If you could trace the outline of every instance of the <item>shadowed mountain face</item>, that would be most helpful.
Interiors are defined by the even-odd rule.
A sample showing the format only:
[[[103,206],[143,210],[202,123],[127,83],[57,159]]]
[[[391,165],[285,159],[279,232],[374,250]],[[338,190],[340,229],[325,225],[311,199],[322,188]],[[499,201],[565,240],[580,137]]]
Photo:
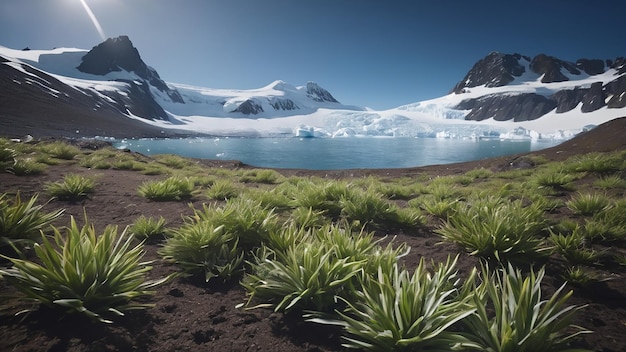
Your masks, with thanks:
[[[146,65],[128,38],[124,36],[105,41],[84,55],[81,64],[76,68],[82,72],[102,76],[115,72],[125,71],[135,73],[136,79],[114,79],[121,83],[116,90],[97,90],[81,86],[70,85],[33,66],[19,62],[0,66],[0,99],[2,106],[0,112],[2,129],[8,134],[18,135],[28,133],[32,134],[72,136],[77,134],[86,135],[144,137],[162,135],[162,130],[140,121],[143,119],[169,121],[168,115],[155,99],[152,90],[161,91],[176,102],[184,102],[177,91],[168,87],[166,83],[160,79],[156,71]],[[2,62],[11,62],[11,59],[0,57]],[[134,116],[139,118],[130,120],[129,116]]]
[[[578,86],[572,89],[549,90],[550,94],[527,93],[523,94],[508,94],[504,91],[464,100],[454,108],[461,110],[470,110],[465,119],[480,121],[492,118],[497,121],[527,121],[539,118],[555,109],[556,113],[571,111],[580,105],[581,112],[588,113],[603,108],[622,108],[626,106],[626,67],[624,57],[614,60],[580,59],[573,63],[543,54],[538,55],[532,58],[518,54],[506,54],[492,52],[473,66],[463,80],[454,87],[452,92],[456,94],[465,94],[473,88],[483,86],[489,88],[506,86],[515,83],[515,78],[534,79],[546,84],[561,82],[604,74],[609,69],[615,69],[615,77],[608,82],[598,81],[586,86]]]
[[[147,66],[142,60],[137,49],[132,44],[127,35],[115,38],[110,38],[93,48],[82,58],[82,62],[77,68],[83,72],[98,75],[105,75],[111,72],[125,70],[131,72],[135,72],[138,76],[146,79],[150,78],[152,72],[149,71]]]
[[[523,57],[519,54],[504,54],[497,52],[492,52],[482,59],[478,61],[466,75],[462,81],[453,88],[452,92],[459,94],[463,92],[465,88],[470,88],[479,86],[494,87],[504,86],[513,81],[515,77],[519,77],[524,73],[526,69],[524,65],[520,64],[520,60],[530,61],[529,57]]]
[[[117,92],[111,92],[106,96],[87,89],[78,89],[62,82],[54,77],[27,65],[22,65],[17,68],[7,65],[0,65],[0,129],[3,135],[18,137],[28,134],[36,136],[103,136],[148,137],[161,135],[161,130],[138,120],[129,118],[122,113],[130,109],[141,116],[154,116],[150,108],[158,109],[149,101],[144,101],[145,92],[135,92],[129,87],[130,94],[121,94]]]
[[[161,79],[156,71],[145,64],[141,58],[138,51],[133,45],[127,36],[121,36],[116,38],[110,38],[93,48],[82,58],[82,62],[77,68],[82,72],[103,76],[109,73],[124,70],[132,72],[160,91],[166,93],[173,102],[184,103],[184,100],[176,90],[171,88]]]

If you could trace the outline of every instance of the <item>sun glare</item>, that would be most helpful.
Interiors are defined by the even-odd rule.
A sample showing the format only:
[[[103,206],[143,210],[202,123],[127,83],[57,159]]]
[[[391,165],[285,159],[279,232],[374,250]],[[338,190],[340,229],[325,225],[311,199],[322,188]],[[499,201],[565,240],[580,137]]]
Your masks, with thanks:
[[[100,24],[95,15],[88,5],[85,0],[79,0],[85,9],[86,12],[89,17],[94,25],[98,33],[103,41],[106,40],[106,36]]]

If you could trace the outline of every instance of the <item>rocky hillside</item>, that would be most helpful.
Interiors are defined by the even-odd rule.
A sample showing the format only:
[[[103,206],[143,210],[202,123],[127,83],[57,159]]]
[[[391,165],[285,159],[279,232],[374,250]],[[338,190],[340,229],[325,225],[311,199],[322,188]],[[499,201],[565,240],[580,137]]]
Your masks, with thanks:
[[[556,113],[563,113],[578,108],[584,113],[593,112],[604,107],[617,109],[626,107],[626,60],[623,56],[613,60],[587,59],[580,59],[575,62],[568,62],[542,53],[532,58],[519,54],[505,54],[493,52],[478,61],[461,81],[453,88],[452,92],[461,95],[470,91],[475,87],[483,86],[489,88],[500,87],[534,81],[539,81],[547,85],[554,83],[588,79],[598,76],[598,80],[590,84],[564,88],[544,94],[538,92],[519,94],[490,94],[463,100],[454,107],[459,110],[470,110],[464,119],[480,121],[491,118],[497,121],[513,120],[517,122],[537,119],[551,111],[556,109]]]

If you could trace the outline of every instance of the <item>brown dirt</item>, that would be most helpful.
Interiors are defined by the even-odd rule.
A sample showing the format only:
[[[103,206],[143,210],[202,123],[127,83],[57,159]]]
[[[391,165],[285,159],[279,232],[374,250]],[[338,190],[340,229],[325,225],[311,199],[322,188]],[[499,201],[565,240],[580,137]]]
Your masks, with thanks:
[[[62,317],[43,308],[25,317],[15,317],[11,314],[22,308],[11,301],[3,301],[4,309],[0,315],[0,351],[304,351],[339,351],[341,330],[302,322],[296,317],[283,315],[264,309],[249,310],[237,309],[236,305],[245,301],[245,292],[236,281],[224,283],[214,280],[207,284],[199,280],[178,278],[158,288],[155,296],[148,300],[156,306],[149,310],[129,313],[111,325],[97,324],[75,316]],[[142,182],[159,178],[130,171],[85,169],[76,165],[50,166],[43,175],[32,177],[18,177],[8,174],[0,174],[0,193],[13,193],[20,191],[25,198],[41,192],[46,182],[60,180],[66,173],[79,173],[94,177],[97,182],[96,192],[90,199],[77,203],[54,201],[45,206],[49,209],[66,208],[65,215],[56,225],[67,225],[70,214],[81,220],[85,212],[100,231],[106,224],[129,225],[140,215],[166,218],[170,228],[182,224],[182,216],[191,214],[188,202],[152,202],[141,197],[135,192]],[[615,275],[613,280],[600,283],[588,289],[575,289],[571,304],[589,304],[577,316],[575,323],[596,331],[580,340],[579,346],[599,351],[626,351],[626,342],[623,337],[626,326],[626,283],[623,277],[626,267],[602,268]],[[494,170],[514,167],[525,159],[522,154],[467,163],[406,169],[323,171],[279,170],[282,174],[303,176],[312,175],[334,178],[348,178],[376,175],[386,178],[426,175],[434,176],[462,173],[480,166]],[[622,118],[557,147],[535,153],[552,160],[561,160],[582,152],[626,149],[626,118]],[[376,236],[393,235],[412,246],[411,254],[406,260],[407,266],[414,266],[421,257],[443,262],[448,255],[460,253],[457,247],[447,244],[439,245],[440,239],[431,228],[408,231],[378,231]],[[157,278],[173,272],[175,268],[160,261],[157,254],[158,244],[146,244],[146,259],[155,260],[150,276]],[[550,265],[559,265],[557,260],[548,262],[548,274],[544,282],[546,292],[552,292],[562,283],[561,279],[550,274]],[[461,253],[458,267],[461,272],[466,272],[478,263],[475,258]],[[197,161],[209,167],[247,167],[234,162]],[[11,292],[12,288],[0,281],[0,292]],[[203,199],[196,198],[191,201],[196,207],[201,206]]]

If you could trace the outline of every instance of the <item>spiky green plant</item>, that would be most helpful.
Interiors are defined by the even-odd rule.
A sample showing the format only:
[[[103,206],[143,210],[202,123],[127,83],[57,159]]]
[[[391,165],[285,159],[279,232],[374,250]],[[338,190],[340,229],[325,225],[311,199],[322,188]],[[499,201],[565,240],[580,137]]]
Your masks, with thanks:
[[[478,168],[469,171],[465,173],[465,175],[474,179],[486,179],[491,177],[495,174],[491,170],[483,168]]]
[[[542,297],[541,283],[546,273],[543,268],[536,272],[532,271],[525,278],[519,269],[514,269],[510,263],[506,269],[498,270],[489,277],[489,269],[484,266],[482,271],[485,278],[481,284],[475,288],[473,298],[476,310],[474,314],[468,316],[462,321],[466,328],[465,336],[473,342],[460,344],[461,349],[494,352],[576,351],[568,348],[567,344],[579,334],[590,332],[571,324],[574,315],[583,306],[566,306],[566,302],[572,296],[572,291],[563,294],[564,284],[547,300]],[[576,332],[570,333],[568,329],[576,329]]]
[[[225,232],[233,234],[237,238],[240,247],[246,251],[258,248],[269,236],[272,231],[280,231],[282,225],[278,223],[276,213],[271,209],[264,207],[256,200],[241,198],[229,199],[224,206],[210,205],[203,204],[203,209],[193,209],[194,213],[193,217],[187,220],[192,222],[207,221],[217,226],[223,225]]]
[[[21,176],[34,175],[42,174],[46,169],[48,165],[40,163],[29,158],[24,159],[16,159],[13,164],[6,168],[6,171],[17,176]]]
[[[344,347],[374,351],[449,351],[453,345],[466,341],[462,335],[449,330],[452,326],[473,313],[475,309],[469,304],[471,294],[459,294],[457,274],[455,270],[456,260],[448,258],[448,262],[435,266],[432,273],[426,268],[423,258],[413,274],[399,268],[397,264],[388,270],[379,269],[377,274],[364,282],[361,291],[357,292],[358,298],[352,301],[343,300],[348,308],[343,312],[339,312],[340,319],[337,321],[318,319],[312,321],[342,325],[348,335],[344,337]]]
[[[227,280],[241,272],[244,256],[243,251],[239,248],[237,237],[230,232],[226,232],[224,226],[217,226],[206,221],[201,221],[193,223],[187,223],[178,229],[172,231],[159,253],[166,261],[174,263],[182,268],[184,272],[190,275],[203,275],[206,282],[217,277]]]
[[[215,177],[207,175],[197,175],[199,176],[195,176],[191,177],[192,180],[195,186],[199,186],[208,188],[212,186],[216,181],[217,180]]]
[[[393,207],[394,211],[392,214],[392,218],[390,219],[394,224],[403,228],[413,228],[422,226],[426,223],[426,219],[418,209],[408,207],[406,208]]]
[[[129,227],[129,231],[137,238],[148,240],[152,240],[158,237],[164,238],[167,234],[166,221],[162,216],[158,218],[148,217],[142,215],[135,220],[133,224]]]
[[[622,168],[623,160],[618,156],[607,153],[591,153],[574,157],[572,161],[568,161],[567,167],[572,170],[579,172],[589,172],[603,175],[607,175],[618,171]]]
[[[0,144],[0,164],[4,164],[11,163],[13,162],[17,155],[17,153],[14,149],[7,147],[3,144]]]
[[[574,231],[570,234],[565,235],[552,233],[549,238],[550,241],[553,245],[556,251],[570,263],[575,264],[589,264],[597,262],[599,257],[599,253],[588,246],[587,245],[587,240],[584,234],[584,228],[577,226]]]
[[[95,186],[95,182],[91,179],[78,174],[68,174],[62,179],[64,180],[51,183],[47,183],[44,188],[49,195],[62,200],[78,200],[89,196],[94,190]]]
[[[623,201],[619,202],[615,202],[614,206],[602,212],[595,214],[591,220],[587,220],[585,224],[585,229],[589,237],[594,240],[611,241],[620,241],[626,239],[626,202]]]
[[[521,200],[511,201],[495,197],[488,197],[458,204],[454,213],[450,215],[442,227],[436,230],[444,240],[456,243],[467,250],[470,254],[492,260],[503,262],[514,260],[528,261],[545,254],[546,249],[539,234],[545,229],[547,224],[542,210],[538,207],[533,205],[525,206]]]
[[[112,166],[112,161],[106,157],[96,152],[83,158],[79,161],[79,165],[86,168],[95,169],[110,169]]]
[[[324,246],[335,247],[336,252],[335,255],[339,258],[349,258],[355,261],[368,259],[368,255],[374,250],[380,240],[374,240],[374,232],[367,233],[362,229],[358,232],[354,231],[352,227],[345,222],[338,225],[332,224],[313,231],[313,235],[320,246]]]
[[[80,228],[72,216],[70,227],[64,235],[55,227],[53,242],[42,234],[41,243],[35,245],[36,262],[2,256],[12,262],[13,267],[0,270],[0,274],[22,294],[21,298],[67,312],[84,314],[101,322],[110,323],[108,316],[123,316],[126,310],[147,308],[151,305],[133,303],[134,299],[155,293],[150,290],[168,279],[146,280],[146,274],[151,268],[148,262],[141,262],[144,253],[142,244],[133,246],[133,237],[124,231],[118,236],[117,227],[108,225],[102,234],[98,235],[94,227],[88,223]]]
[[[141,174],[148,175],[169,175],[171,174],[171,170],[165,166],[155,163],[148,163],[140,172]]]
[[[569,200],[566,204],[568,208],[574,212],[575,214],[579,214],[585,216],[591,216],[597,214],[606,210],[610,208],[611,202],[609,198],[605,195],[597,193],[578,193],[578,195]]]
[[[568,173],[562,170],[539,173],[533,177],[533,181],[537,184],[539,188],[546,188],[550,191],[556,191],[560,192],[567,191],[571,191],[574,189],[571,183],[575,180],[574,175]]]
[[[271,169],[256,169],[247,172],[240,178],[240,182],[247,183],[255,183],[274,184],[278,182],[282,177],[280,173],[275,170]]]
[[[556,210],[565,206],[565,203],[560,199],[556,197],[551,197],[543,195],[539,193],[529,195],[534,205],[539,208],[547,212],[552,212]]]
[[[376,275],[377,270],[381,266],[386,270],[391,270],[393,264],[406,255],[410,249],[405,243],[401,244],[396,244],[392,239],[384,249],[380,244],[385,238],[374,239],[374,232],[366,232],[364,228],[356,230],[346,222],[341,222],[338,224],[327,225],[312,231],[313,239],[322,247],[335,247],[337,258],[348,258],[353,261],[365,261],[366,263],[363,267],[365,274]]]
[[[4,162],[11,161],[17,156],[17,152],[13,149],[6,147],[2,144],[0,144],[0,162]]]
[[[459,199],[438,199],[434,197],[425,197],[415,204],[421,208],[428,213],[439,218],[445,219],[452,214],[455,210]]]
[[[269,232],[267,237],[263,243],[264,250],[270,250],[274,258],[283,256],[292,248],[302,242],[311,241],[313,236],[312,231],[309,229],[295,224],[292,222],[287,224],[279,231],[273,231]],[[260,258],[258,255],[256,259]]]
[[[604,189],[615,189],[626,188],[626,181],[621,177],[617,175],[610,175],[601,178],[593,182],[593,186]]]
[[[225,200],[237,197],[242,191],[231,181],[226,179],[218,179],[212,184],[206,194],[210,199]]]
[[[598,280],[594,274],[580,266],[572,266],[563,273],[561,277],[569,284],[577,286],[581,286],[583,287],[588,285],[593,282],[595,282]]]
[[[623,217],[621,221],[611,221],[611,216],[594,216],[594,219],[586,219],[582,227],[583,236],[593,242],[599,242],[603,243],[621,241],[626,239],[626,221]]]
[[[145,182],[139,187],[138,191],[140,195],[148,199],[156,201],[166,201],[187,199],[193,196],[194,189],[194,185],[192,180],[188,178],[176,177],[170,177],[161,181],[151,181]]]
[[[316,312],[332,312],[337,306],[336,297],[350,295],[355,292],[353,285],[354,279],[362,270],[363,261],[354,261],[349,258],[338,258],[335,247],[320,246],[319,243],[306,241],[291,247],[278,258],[266,257],[261,259],[252,265],[251,272],[244,277],[242,284],[249,296],[248,306],[257,301],[263,302],[252,307],[270,307],[279,312],[302,311],[308,310]]]
[[[143,165],[142,165],[131,158],[118,158],[111,165],[113,169],[120,170],[125,170],[140,171],[144,169]]]
[[[350,184],[342,181],[327,181],[320,183],[316,183],[309,180],[298,183],[292,204],[295,207],[299,207],[310,208],[316,211],[324,211],[326,215],[333,218],[338,217],[342,210],[340,202],[343,200],[350,199],[355,188]]]
[[[322,211],[315,211],[310,208],[298,207],[293,210],[290,218],[293,223],[298,226],[304,228],[318,228],[329,223],[330,219],[326,218]]]
[[[76,156],[81,153],[80,149],[78,147],[59,141],[60,142],[46,143],[41,145],[40,148],[42,151],[50,155],[55,158],[65,160],[72,160]]]
[[[169,154],[163,154],[159,155],[155,155],[154,158],[157,162],[171,168],[178,169],[183,169],[191,165],[191,161],[190,160],[177,155]]]
[[[383,183],[378,186],[378,191],[382,194],[389,199],[396,199],[409,200],[419,196],[421,189],[419,185],[406,185],[395,183]]]
[[[442,177],[436,179],[426,188],[426,192],[434,197],[439,200],[454,199],[460,198],[461,194],[458,188],[452,184],[448,183],[448,178],[440,178]]]
[[[9,245],[17,246],[34,242],[39,236],[39,232],[63,214],[63,209],[48,213],[43,212],[43,205],[36,205],[38,198],[37,194],[24,203],[19,192],[15,195],[15,200],[10,200],[6,193],[0,195],[0,248]]]
[[[258,188],[254,187],[245,189],[242,194],[243,198],[247,198],[259,202],[263,207],[276,209],[278,211],[286,210],[291,208],[290,204],[291,200],[288,194],[287,195],[283,189],[277,187],[269,188]]]
[[[350,221],[357,221],[363,224],[370,223],[376,225],[380,225],[389,222],[393,222],[396,217],[396,209],[388,202],[384,198],[381,194],[370,191],[359,190],[351,193],[351,196],[340,200],[341,211],[341,215]]]
[[[35,162],[51,166],[54,165],[58,165],[62,162],[58,159],[53,158],[46,154],[38,154],[40,155],[35,155],[34,158]]]

